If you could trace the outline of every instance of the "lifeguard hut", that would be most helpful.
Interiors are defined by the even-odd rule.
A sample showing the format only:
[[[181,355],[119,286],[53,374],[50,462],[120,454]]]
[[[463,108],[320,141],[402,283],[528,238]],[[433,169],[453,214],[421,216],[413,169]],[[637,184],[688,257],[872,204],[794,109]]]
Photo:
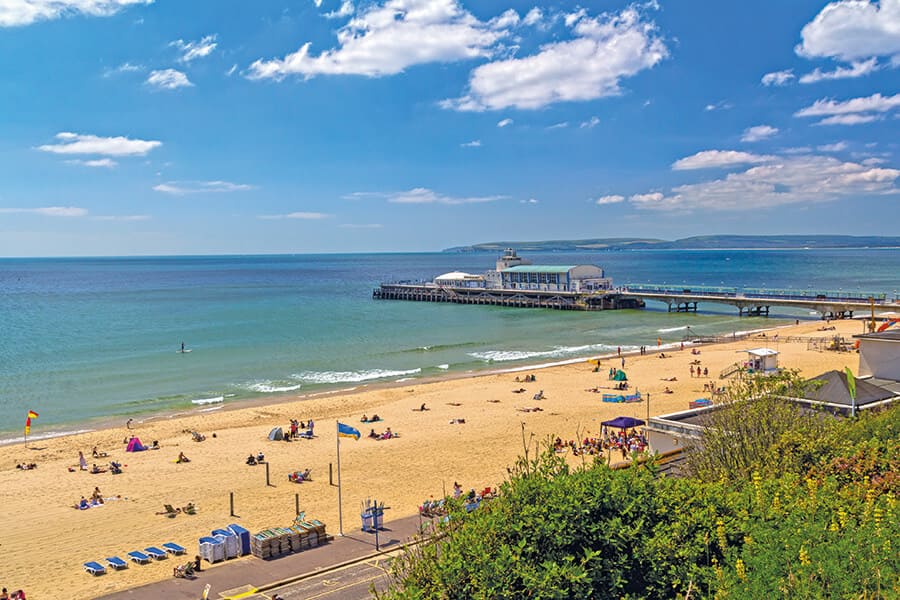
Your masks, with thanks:
[[[757,348],[746,351],[748,357],[745,366],[749,371],[757,373],[771,373],[778,370],[778,351],[768,348]]]

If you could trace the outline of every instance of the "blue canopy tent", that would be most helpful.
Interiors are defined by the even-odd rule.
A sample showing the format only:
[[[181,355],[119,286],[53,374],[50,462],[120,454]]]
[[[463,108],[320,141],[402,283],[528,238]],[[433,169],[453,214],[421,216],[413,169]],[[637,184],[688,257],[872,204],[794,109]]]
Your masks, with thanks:
[[[626,429],[644,425],[645,421],[631,417],[623,416],[619,416],[614,419],[600,423],[601,425],[614,428]]]

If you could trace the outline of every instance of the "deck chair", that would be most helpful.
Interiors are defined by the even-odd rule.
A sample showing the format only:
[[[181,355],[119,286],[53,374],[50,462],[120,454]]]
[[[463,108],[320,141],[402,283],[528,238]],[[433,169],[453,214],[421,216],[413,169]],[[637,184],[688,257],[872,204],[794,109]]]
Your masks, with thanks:
[[[140,564],[146,564],[151,562],[151,558],[146,554],[140,551],[133,551],[128,553],[129,559],[133,561]]]
[[[170,542],[162,544],[163,547],[166,551],[176,555],[186,554],[186,549],[175,543]]]
[[[91,561],[84,564],[84,568],[89,574],[96,576],[101,575],[106,573],[106,567],[95,561]]]
[[[152,557],[158,560],[162,560],[167,558],[167,553],[159,548],[151,546],[144,549],[145,552]]]
[[[128,564],[124,560],[116,556],[106,558],[106,561],[109,566],[115,570],[128,569]]]

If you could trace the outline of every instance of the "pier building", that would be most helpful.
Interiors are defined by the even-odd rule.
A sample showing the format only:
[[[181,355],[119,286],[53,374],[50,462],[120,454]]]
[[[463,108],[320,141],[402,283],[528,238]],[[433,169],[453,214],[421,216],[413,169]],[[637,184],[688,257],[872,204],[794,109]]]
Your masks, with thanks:
[[[624,296],[613,289],[611,278],[606,277],[603,269],[595,265],[534,265],[528,260],[518,256],[513,249],[506,249],[496,262],[496,268],[479,275],[456,271],[439,275],[430,282],[407,282],[383,283],[373,291],[373,298],[471,304],[482,304],[521,307],[548,308],[564,310],[602,310],[644,307],[642,300]]]

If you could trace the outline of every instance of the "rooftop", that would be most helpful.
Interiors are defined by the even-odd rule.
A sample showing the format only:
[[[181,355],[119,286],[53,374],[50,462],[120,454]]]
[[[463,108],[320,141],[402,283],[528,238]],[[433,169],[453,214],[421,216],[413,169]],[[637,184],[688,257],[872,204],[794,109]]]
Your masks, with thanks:
[[[508,272],[516,273],[516,272],[539,273],[566,273],[578,265],[520,265],[501,270],[505,273]]]
[[[900,330],[892,329],[881,332],[854,335],[853,337],[859,339],[870,339],[888,341],[900,341]]]

